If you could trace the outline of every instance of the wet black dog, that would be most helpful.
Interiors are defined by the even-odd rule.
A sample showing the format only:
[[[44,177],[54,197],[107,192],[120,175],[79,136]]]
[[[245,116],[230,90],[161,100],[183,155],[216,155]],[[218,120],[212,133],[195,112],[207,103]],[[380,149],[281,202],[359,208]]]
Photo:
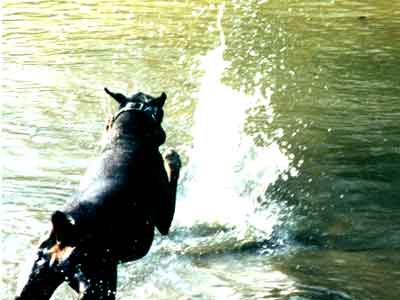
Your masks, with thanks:
[[[158,99],[142,93],[129,97],[104,89],[107,93],[119,103],[120,107],[118,111],[108,123],[106,129],[107,140],[100,156],[93,164],[81,182],[81,186],[76,196],[64,211],[56,211],[51,218],[53,227],[50,234],[45,241],[41,243],[28,281],[16,299],[21,300],[47,300],[61,283],[65,281],[80,294],[79,299],[92,300],[116,299],[117,264],[141,258],[148,253],[153,240],[155,226],[162,235],[167,235],[174,215],[177,184],[181,164],[179,156],[175,151],[170,151],[165,157],[165,163],[158,149],[160,145],[164,143],[166,136],[161,124],[163,117],[163,108],[166,98],[165,92]]]

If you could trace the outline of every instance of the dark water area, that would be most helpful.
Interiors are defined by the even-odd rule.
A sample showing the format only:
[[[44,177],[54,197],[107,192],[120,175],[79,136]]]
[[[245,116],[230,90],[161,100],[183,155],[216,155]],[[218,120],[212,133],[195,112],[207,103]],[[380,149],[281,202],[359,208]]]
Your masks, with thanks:
[[[394,300],[400,297],[400,113],[400,2],[396,1],[191,1],[24,1],[5,0],[1,4],[1,141],[2,174],[0,210],[0,287],[3,299],[12,299],[27,258],[48,226],[49,215],[72,196],[86,167],[98,151],[105,120],[116,108],[103,91],[104,86],[127,93],[139,90],[156,95],[163,91],[167,93],[165,128],[169,137],[163,149],[176,148],[184,158],[184,173],[180,182],[176,215],[170,237],[157,236],[151,252],[142,260],[120,266],[117,299],[263,299],[315,300],[360,299]],[[73,299],[76,295],[64,285],[51,299]]]

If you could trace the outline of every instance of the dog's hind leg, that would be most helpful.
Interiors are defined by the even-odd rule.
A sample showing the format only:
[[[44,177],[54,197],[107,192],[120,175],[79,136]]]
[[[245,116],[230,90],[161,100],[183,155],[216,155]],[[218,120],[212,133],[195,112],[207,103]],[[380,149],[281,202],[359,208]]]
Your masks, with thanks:
[[[18,300],[48,300],[52,295],[56,289],[64,280],[63,276],[57,269],[53,264],[51,260],[52,259],[48,252],[49,244],[53,243],[52,237],[50,238],[43,243],[42,243],[38,250],[36,258],[27,282],[18,295],[15,299]]]
[[[117,277],[117,263],[105,263],[99,262],[93,265],[85,263],[77,265],[72,278],[68,280],[70,286],[79,293],[79,300],[115,300]]]

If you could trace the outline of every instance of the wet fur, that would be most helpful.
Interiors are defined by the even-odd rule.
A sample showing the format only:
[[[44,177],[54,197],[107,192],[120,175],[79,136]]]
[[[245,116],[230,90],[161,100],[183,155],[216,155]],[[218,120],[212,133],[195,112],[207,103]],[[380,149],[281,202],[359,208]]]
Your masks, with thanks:
[[[50,257],[50,265],[53,265],[54,263],[58,264],[67,259],[71,254],[75,247],[68,246],[64,246],[64,248],[58,241],[56,244],[49,249],[48,254]]]
[[[106,89],[107,93],[119,103],[120,112],[107,121],[104,135],[102,152],[84,176],[76,195],[67,205],[64,210],[54,212],[51,217],[52,229],[48,237],[40,244],[29,279],[16,299],[21,300],[48,300],[56,288],[65,281],[78,292],[80,300],[115,300],[117,264],[141,258],[148,253],[153,240],[155,227],[163,235],[168,234],[174,213],[176,192],[181,164],[179,155],[174,151],[169,151],[163,159],[157,148],[164,143],[166,137],[161,125],[163,114],[162,108],[166,98],[164,92],[159,98],[140,93],[127,97],[118,93],[113,93]],[[133,102],[142,103],[146,109],[135,111],[135,109],[125,110]]]

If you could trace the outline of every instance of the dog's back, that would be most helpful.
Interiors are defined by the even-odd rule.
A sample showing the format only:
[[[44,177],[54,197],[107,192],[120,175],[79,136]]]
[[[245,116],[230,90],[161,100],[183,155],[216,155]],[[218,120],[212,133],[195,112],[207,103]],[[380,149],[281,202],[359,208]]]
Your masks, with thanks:
[[[115,94],[106,89],[107,93],[119,102],[120,107],[118,111],[107,125],[106,131],[107,141],[100,156],[94,161],[83,178],[79,189],[72,201],[68,203],[65,210],[54,212],[51,219],[53,227],[49,236],[40,246],[28,281],[17,298],[21,300],[49,299],[54,291],[63,281],[67,281],[75,290],[83,295],[82,299],[115,299],[117,264],[143,257],[149,250],[154,237],[154,230],[156,226],[161,234],[168,234],[175,210],[176,192],[181,164],[179,156],[174,150],[164,156],[168,171],[164,168],[164,160],[157,148],[165,141],[165,133],[161,126],[163,115],[163,107],[166,97],[164,93],[158,98],[139,93],[129,98],[121,94]]]
[[[72,220],[76,239],[73,243],[84,243],[92,246],[104,248],[119,260],[125,261],[134,258],[140,258],[146,254],[153,240],[154,227],[157,223],[154,213],[169,183],[163,160],[158,148],[165,140],[165,133],[161,126],[162,117],[158,120],[141,115],[140,110],[132,109],[132,111],[125,110],[123,114],[117,112],[118,119],[113,120],[106,132],[108,138],[100,156],[91,165],[82,180],[79,191],[63,212]],[[126,102],[120,110],[124,110],[130,101]],[[150,96],[140,93],[141,98]],[[152,105],[158,104],[147,104],[150,110]]]

